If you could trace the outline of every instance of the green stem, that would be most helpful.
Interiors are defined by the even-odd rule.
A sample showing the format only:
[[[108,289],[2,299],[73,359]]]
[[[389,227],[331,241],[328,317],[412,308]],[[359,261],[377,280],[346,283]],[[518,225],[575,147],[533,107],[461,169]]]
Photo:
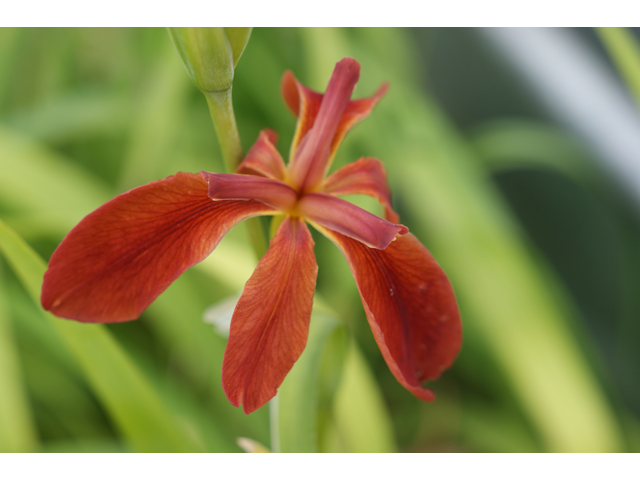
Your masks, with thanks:
[[[232,102],[232,87],[221,91],[211,92],[204,92],[208,103],[209,108],[216,132],[221,148],[226,169],[229,174],[235,170],[243,158],[242,147],[236,123]]]
[[[281,453],[280,440],[279,415],[279,407],[278,394],[269,401],[269,410],[271,430],[271,443],[270,447],[272,453]]]
[[[246,227],[249,238],[255,253],[258,260],[264,256],[267,251],[269,244],[269,242],[262,224],[260,217],[248,218],[244,223]]]
[[[227,173],[233,173],[243,158],[243,153],[234,113],[232,101],[232,86],[225,90],[212,92],[204,92],[208,105],[222,152]],[[268,240],[261,222],[259,218],[251,218],[245,221],[250,241],[258,259],[266,253],[268,246]]]

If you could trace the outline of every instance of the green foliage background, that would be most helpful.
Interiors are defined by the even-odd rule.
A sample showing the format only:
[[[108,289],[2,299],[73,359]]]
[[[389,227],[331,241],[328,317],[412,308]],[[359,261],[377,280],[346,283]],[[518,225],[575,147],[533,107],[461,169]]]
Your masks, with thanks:
[[[602,176],[588,147],[550,120],[510,104],[506,115],[473,87],[464,106],[455,104],[456,85],[474,85],[475,76],[459,80],[475,53],[461,32],[382,29],[255,29],[234,74],[234,105],[245,152],[265,127],[280,132],[279,149],[286,159],[295,124],[280,97],[279,80],[287,68],[312,89],[323,90],[336,61],[351,55],[363,65],[355,97],[370,95],[384,80],[391,83],[390,91],[371,116],[353,131],[337,154],[337,166],[367,155],[384,161],[401,221],[423,241],[449,275],[458,297],[465,329],[463,350],[453,368],[434,384],[436,403],[420,403],[394,380],[376,346],[346,263],[331,242],[314,233],[319,267],[318,292],[308,349],[282,386],[277,403],[247,416],[227,402],[219,382],[225,339],[201,319],[206,308],[239,292],[257,262],[242,227],[236,227],[207,260],[183,275],[137,321],[108,326],[82,325],[46,315],[37,302],[44,263],[67,232],[84,216],[118,193],[180,171],[223,171],[223,164],[204,98],[191,83],[164,29],[0,29],[0,220],[0,415],[0,451],[241,451],[235,439],[248,437],[276,451],[636,451],[640,450],[639,328],[640,228],[636,208],[607,176]],[[638,56],[615,47],[626,40],[613,37],[609,46],[631,85]],[[354,197],[359,204],[375,211],[373,202]],[[443,38],[457,41],[458,50],[441,44]],[[490,75],[504,68],[487,63]],[[525,87],[519,100],[529,98]]]

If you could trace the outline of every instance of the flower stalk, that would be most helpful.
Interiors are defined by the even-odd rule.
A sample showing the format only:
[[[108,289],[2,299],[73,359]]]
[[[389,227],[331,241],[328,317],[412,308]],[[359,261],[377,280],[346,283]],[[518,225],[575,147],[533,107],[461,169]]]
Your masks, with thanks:
[[[243,156],[243,152],[235,117],[232,102],[232,87],[230,86],[226,89],[221,91],[209,92],[204,92],[208,105],[222,153],[226,171],[229,173],[233,173],[242,160]]]

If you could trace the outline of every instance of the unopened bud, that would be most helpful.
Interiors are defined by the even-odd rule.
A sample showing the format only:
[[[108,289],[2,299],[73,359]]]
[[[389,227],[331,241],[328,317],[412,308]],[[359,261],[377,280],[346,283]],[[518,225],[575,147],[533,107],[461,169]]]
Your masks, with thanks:
[[[214,27],[196,28],[174,27],[167,30],[189,75],[197,88],[206,93],[219,92],[230,88],[233,81],[234,69],[248,42],[252,29],[247,27]]]

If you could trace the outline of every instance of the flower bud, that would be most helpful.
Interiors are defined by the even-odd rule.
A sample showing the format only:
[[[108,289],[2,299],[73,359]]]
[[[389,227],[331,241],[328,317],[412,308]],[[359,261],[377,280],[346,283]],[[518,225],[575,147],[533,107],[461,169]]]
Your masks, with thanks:
[[[251,32],[251,28],[245,27],[215,27],[195,28],[173,27],[168,29],[170,36],[189,75],[197,88],[206,93],[218,92],[231,88],[235,67],[249,39]]]

